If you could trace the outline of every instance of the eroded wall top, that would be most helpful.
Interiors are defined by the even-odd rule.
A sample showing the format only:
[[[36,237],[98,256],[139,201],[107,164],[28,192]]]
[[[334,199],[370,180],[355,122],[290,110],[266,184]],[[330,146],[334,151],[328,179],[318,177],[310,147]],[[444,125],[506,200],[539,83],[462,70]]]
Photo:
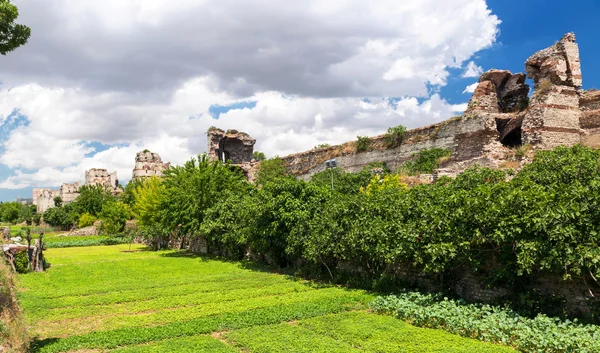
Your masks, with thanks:
[[[249,163],[253,161],[253,150],[256,140],[251,137],[246,133],[235,130],[229,130],[225,131],[214,127],[209,129],[207,134],[208,140],[208,155],[211,160],[230,161],[234,164],[238,164]]]

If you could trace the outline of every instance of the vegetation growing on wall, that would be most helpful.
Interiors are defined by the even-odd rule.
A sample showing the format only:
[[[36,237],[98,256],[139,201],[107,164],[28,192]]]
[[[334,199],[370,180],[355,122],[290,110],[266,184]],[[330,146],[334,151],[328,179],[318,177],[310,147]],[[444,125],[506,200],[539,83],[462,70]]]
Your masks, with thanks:
[[[397,126],[388,128],[387,132],[385,135],[385,140],[386,142],[389,147],[394,147],[400,145],[404,140],[407,130],[403,125],[399,125]]]
[[[369,149],[371,145],[371,140],[369,136],[357,136],[356,147],[356,151],[359,152],[363,152],[369,150]]]
[[[439,168],[440,164],[451,155],[451,151],[447,149],[435,148],[426,149],[413,154],[413,159],[405,163],[401,168],[410,175],[427,174],[432,174],[435,169]]]

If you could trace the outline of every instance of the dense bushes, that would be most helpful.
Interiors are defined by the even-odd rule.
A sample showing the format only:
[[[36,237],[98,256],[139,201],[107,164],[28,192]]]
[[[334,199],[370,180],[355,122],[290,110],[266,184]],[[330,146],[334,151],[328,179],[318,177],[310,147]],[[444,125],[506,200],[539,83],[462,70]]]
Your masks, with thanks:
[[[377,312],[391,314],[416,326],[439,329],[463,336],[489,342],[510,345],[522,352],[542,352],[555,353],[566,352],[591,353],[600,351],[600,327],[593,325],[582,325],[574,321],[562,321],[541,315],[531,319],[523,317],[508,309],[486,305],[475,305],[431,295],[424,295],[417,293],[404,293],[396,296],[379,297],[371,303],[371,308]]]
[[[0,202],[0,222],[17,223],[26,222],[29,226],[33,220],[33,216],[36,211],[36,207],[31,205],[24,205],[18,202],[6,202],[4,203]]]
[[[251,187],[226,165],[204,161],[176,169],[166,174],[160,220],[154,220],[169,236],[182,240],[203,236],[208,242],[209,251],[239,257],[248,250],[282,266],[299,266],[328,277],[340,278],[351,269],[351,280],[369,283],[394,274],[399,267],[408,267],[438,279],[441,288],[449,288],[453,274],[464,269],[479,273],[488,279],[489,285],[509,285],[517,292],[541,274],[559,275],[566,279],[576,278],[587,283],[589,294],[598,287],[594,279],[600,278],[600,253],[598,249],[600,225],[600,152],[581,146],[538,152],[533,162],[508,182],[506,172],[474,167],[454,179],[442,178],[434,184],[408,188],[392,176],[371,178],[369,171],[352,174],[336,169],[317,174],[311,183],[274,175],[257,188]],[[439,151],[427,153],[427,161],[445,155]],[[334,173],[335,190],[331,190],[331,173]]]

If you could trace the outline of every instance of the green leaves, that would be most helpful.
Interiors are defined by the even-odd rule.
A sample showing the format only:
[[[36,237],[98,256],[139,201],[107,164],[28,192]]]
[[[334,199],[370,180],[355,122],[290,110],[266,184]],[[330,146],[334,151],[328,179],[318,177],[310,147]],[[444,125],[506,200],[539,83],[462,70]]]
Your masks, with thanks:
[[[165,171],[165,176],[163,181],[164,189],[163,198],[159,201],[160,217],[160,223],[166,230],[175,231],[184,236],[192,236],[201,235],[201,224],[204,218],[205,211],[223,200],[226,191],[243,194],[251,187],[246,181],[241,171],[236,167],[216,161],[210,162],[206,155],[199,155],[197,159],[193,158],[182,166],[172,167]]]
[[[26,43],[30,36],[30,28],[23,25],[14,23],[18,16],[19,15],[18,10],[15,6],[11,4],[9,0],[0,0],[0,54],[5,55],[9,52]]]
[[[128,205],[121,202],[110,201],[103,204],[101,213],[99,214],[99,218],[102,222],[101,224],[101,228],[104,233],[108,235],[115,235],[120,233],[123,231],[126,221],[130,219],[132,214],[130,209]]]
[[[398,125],[398,126],[388,128],[387,132],[385,135],[385,140],[389,147],[393,147],[397,146],[403,142],[407,131],[406,127],[402,125]]]
[[[432,295],[425,295],[414,292],[407,292],[402,294],[376,298],[370,305],[373,310],[380,313],[387,313],[416,326],[438,329],[463,336],[493,343],[499,343],[513,346],[521,352],[529,352],[533,353],[544,352],[552,353],[585,352],[591,353],[600,351],[600,327],[592,325],[582,325],[575,322],[558,320],[541,314],[532,319],[524,317],[509,309],[494,306],[469,304]]]
[[[438,148],[433,148],[429,149],[423,150],[413,155],[414,159],[405,163],[403,167],[410,175],[421,174],[431,174],[437,168],[438,168],[442,161],[446,160],[451,154],[450,150]]]

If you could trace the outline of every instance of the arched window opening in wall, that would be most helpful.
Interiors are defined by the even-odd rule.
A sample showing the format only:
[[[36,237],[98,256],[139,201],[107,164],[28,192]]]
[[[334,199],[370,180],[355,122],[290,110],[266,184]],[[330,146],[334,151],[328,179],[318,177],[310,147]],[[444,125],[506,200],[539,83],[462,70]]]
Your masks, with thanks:
[[[522,127],[523,117],[516,117],[509,119],[496,119],[497,128],[499,135],[499,141],[505,146],[512,148],[518,147],[522,145]]]

